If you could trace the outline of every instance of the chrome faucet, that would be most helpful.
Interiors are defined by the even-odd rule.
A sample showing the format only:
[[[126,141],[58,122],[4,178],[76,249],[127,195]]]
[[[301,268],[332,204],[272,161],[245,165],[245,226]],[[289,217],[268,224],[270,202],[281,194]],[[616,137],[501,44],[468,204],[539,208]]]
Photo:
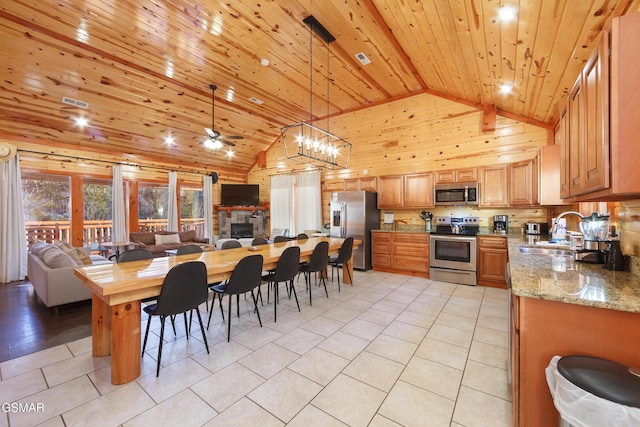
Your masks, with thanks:
[[[556,232],[557,226],[560,218],[561,218],[566,215],[570,214],[577,215],[581,220],[585,218],[582,214],[576,211],[566,211],[559,214],[556,218],[556,220],[552,227],[550,234],[552,234]]]

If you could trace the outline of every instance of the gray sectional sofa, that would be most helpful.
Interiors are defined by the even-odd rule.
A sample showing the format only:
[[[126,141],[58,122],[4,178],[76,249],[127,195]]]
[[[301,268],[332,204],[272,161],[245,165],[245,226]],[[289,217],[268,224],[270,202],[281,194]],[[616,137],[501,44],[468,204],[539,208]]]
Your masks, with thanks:
[[[91,299],[91,292],[83,284],[81,280],[74,275],[74,269],[79,266],[77,260],[66,252],[58,245],[51,244],[38,248],[36,243],[28,255],[28,277],[37,295],[47,307],[56,307],[60,305],[84,300]],[[91,265],[110,263],[112,262],[99,255],[90,255],[90,248],[74,248],[76,255],[81,252],[86,255],[81,257],[84,261],[80,266],[87,266],[87,258],[91,261]],[[51,248],[44,251],[46,246],[58,246],[58,254],[46,253],[55,250]],[[68,255],[69,259],[61,254]],[[40,255],[43,251],[44,255]]]

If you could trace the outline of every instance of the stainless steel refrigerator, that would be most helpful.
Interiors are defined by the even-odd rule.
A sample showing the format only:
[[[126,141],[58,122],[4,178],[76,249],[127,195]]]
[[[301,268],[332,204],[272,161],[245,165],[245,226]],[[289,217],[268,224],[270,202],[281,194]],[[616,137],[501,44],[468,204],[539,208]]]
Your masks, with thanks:
[[[354,268],[365,271],[371,269],[371,230],[380,228],[380,211],[377,207],[377,193],[361,191],[332,192],[331,203],[331,219],[330,236],[342,238],[351,237],[362,242],[353,253]]]

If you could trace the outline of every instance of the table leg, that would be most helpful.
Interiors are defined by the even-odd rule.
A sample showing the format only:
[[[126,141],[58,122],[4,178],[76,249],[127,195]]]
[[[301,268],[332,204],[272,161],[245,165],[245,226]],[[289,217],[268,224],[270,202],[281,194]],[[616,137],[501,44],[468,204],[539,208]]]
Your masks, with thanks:
[[[94,357],[106,356],[111,354],[111,308],[97,296],[93,295],[92,300],[92,353]]]
[[[111,308],[111,351],[112,355],[111,364],[111,380],[112,384],[123,384],[135,380],[140,374],[141,344],[140,340],[141,316],[141,306],[140,301],[134,301],[116,305]]]

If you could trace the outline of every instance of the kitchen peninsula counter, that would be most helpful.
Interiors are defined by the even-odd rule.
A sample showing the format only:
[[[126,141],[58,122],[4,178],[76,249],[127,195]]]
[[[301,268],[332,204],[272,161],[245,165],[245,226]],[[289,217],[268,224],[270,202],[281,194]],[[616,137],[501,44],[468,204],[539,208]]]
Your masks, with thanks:
[[[514,406],[514,426],[550,426],[559,424],[559,415],[555,408],[545,377],[545,370],[553,356],[584,355],[612,360],[627,366],[640,366],[640,354],[637,350],[640,339],[640,280],[632,263],[632,271],[610,271],[602,268],[602,264],[590,264],[574,261],[572,257],[530,254],[520,253],[520,245],[535,245],[526,236],[508,235],[508,248],[512,287],[510,329],[509,336],[511,353],[510,358],[512,373],[512,394]]]
[[[632,272],[626,271],[612,271],[604,269],[602,264],[592,264],[575,261],[571,257],[520,253],[519,247],[523,245],[532,246],[537,245],[529,245],[527,239],[520,236],[509,236],[508,241],[510,268],[512,279],[512,291],[514,295],[553,301],[597,307],[602,308],[640,313],[640,277]]]

